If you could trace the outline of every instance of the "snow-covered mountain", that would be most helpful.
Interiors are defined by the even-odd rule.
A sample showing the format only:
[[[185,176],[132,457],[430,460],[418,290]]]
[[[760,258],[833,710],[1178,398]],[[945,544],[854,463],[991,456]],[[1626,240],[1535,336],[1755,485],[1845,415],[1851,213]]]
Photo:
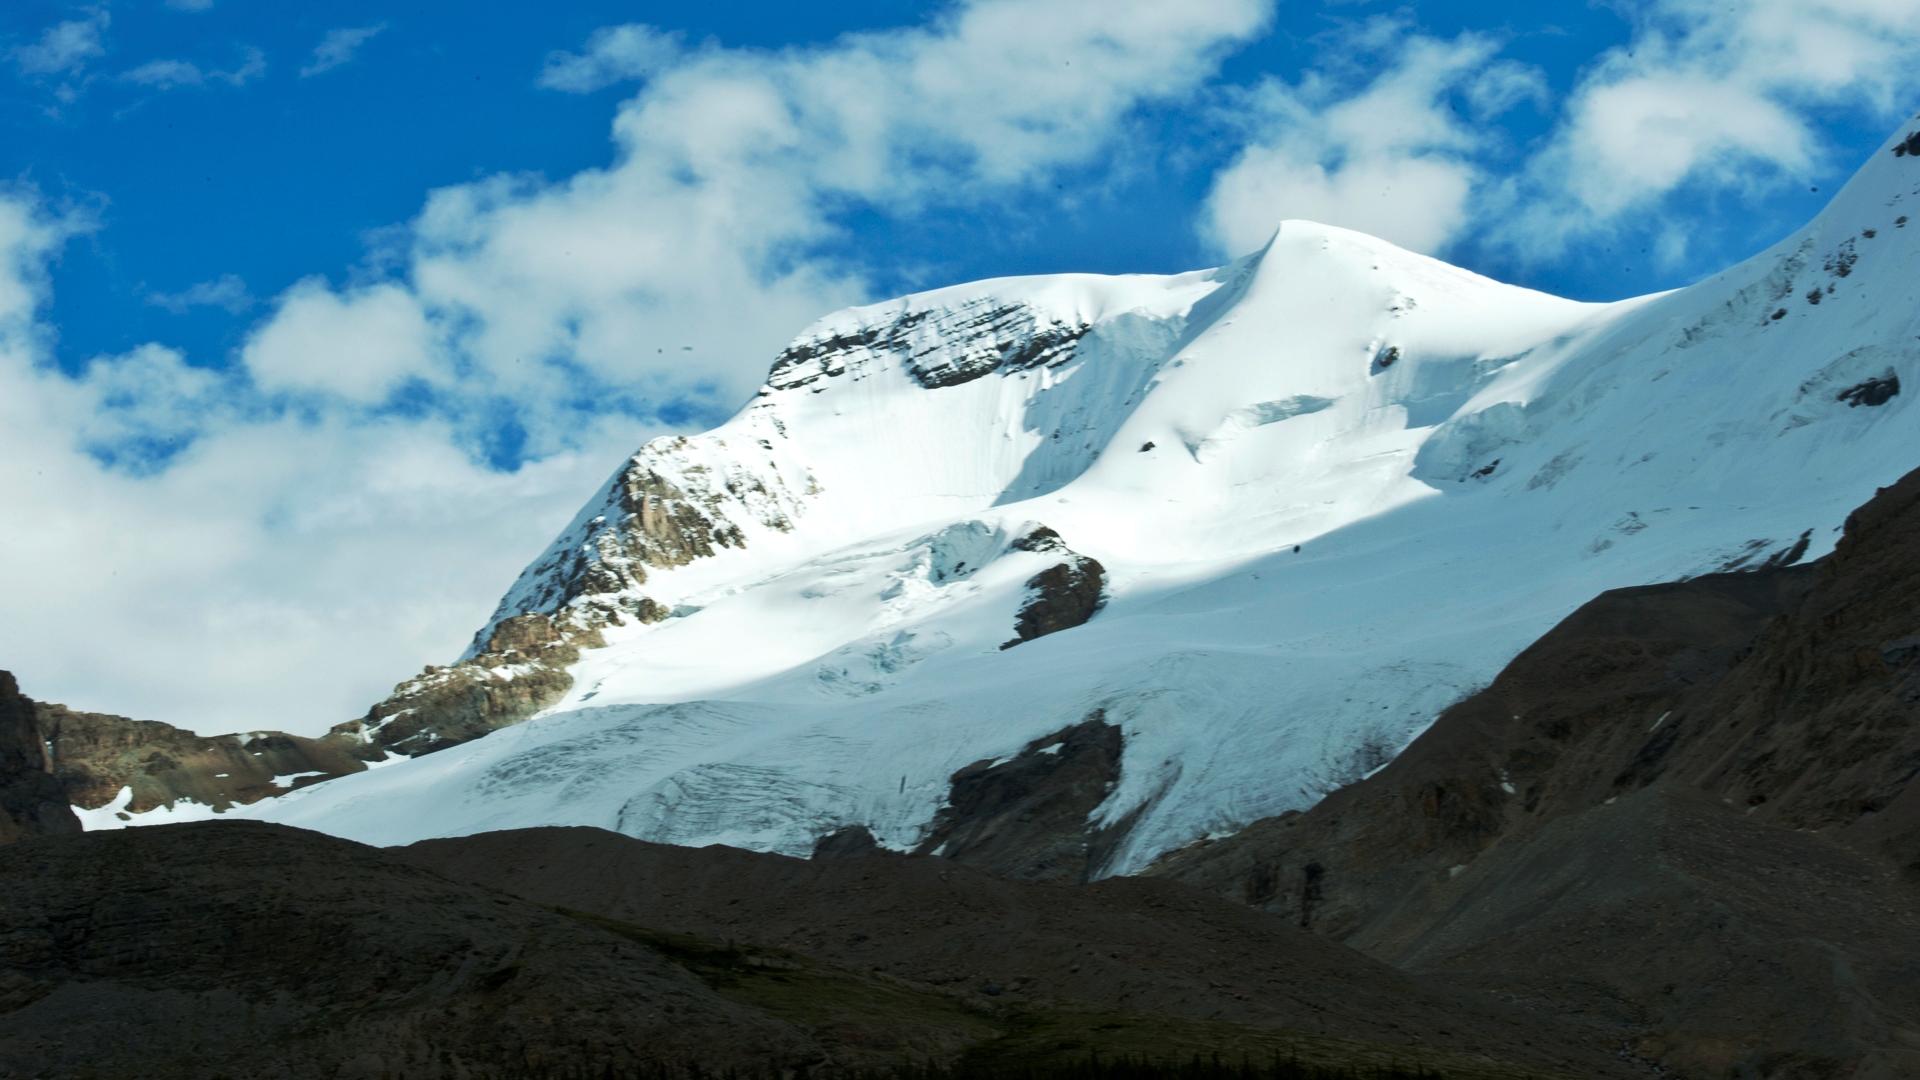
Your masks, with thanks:
[[[1290,220],[1265,250],[1216,270],[1165,277],[1068,275],[978,282],[833,314],[809,328],[779,357],[756,399],[718,430],[644,446],[512,588],[466,658],[468,677],[506,688],[538,667],[511,647],[527,624],[562,645],[542,714],[493,734],[236,811],[381,844],[535,824],[594,824],[652,840],[806,853],[820,836],[857,823],[894,848],[918,844],[949,795],[951,774],[1098,715],[1122,730],[1120,777],[1094,815],[1115,832],[1099,872],[1128,872],[1168,849],[1297,807],[1385,762],[1451,702],[1482,685],[1521,648],[1599,590],[1824,554],[1846,513],[1920,459],[1910,408],[1920,337],[1920,227],[1905,216],[1920,199],[1920,159],[1903,128],[1814,222],[1761,255],[1688,289],[1599,306],[1510,287],[1344,230]],[[1036,604],[1067,579],[1100,586],[1098,610],[1082,625],[1036,637]],[[364,738],[419,711],[408,704],[371,716]]]

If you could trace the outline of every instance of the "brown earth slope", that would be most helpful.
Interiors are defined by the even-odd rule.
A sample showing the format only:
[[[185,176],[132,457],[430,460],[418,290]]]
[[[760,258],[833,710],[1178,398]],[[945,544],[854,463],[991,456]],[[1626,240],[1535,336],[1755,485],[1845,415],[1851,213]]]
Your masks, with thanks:
[[[486,889],[445,879],[376,849],[286,827],[244,822],[208,822],[32,840],[0,849],[0,1077],[79,1076],[208,1080],[218,1076],[375,1080],[404,1076],[626,1075],[650,1065],[763,1066],[822,1060],[817,1044],[785,1023],[724,999],[645,944]]]
[[[1272,912],[1401,967],[1570,1013],[1686,1077],[1920,1077],[1920,824],[1920,637],[1920,473],[1913,473],[1853,514],[1835,553],[1817,563],[1610,592],[1589,603],[1514,660],[1489,688],[1449,710],[1391,765],[1305,812],[1259,822],[1235,836],[1166,856],[1151,871]]]
[[[537,902],[698,936],[789,949],[833,964],[1000,1004],[1071,1005],[1292,1030],[1370,1043],[1484,1054],[1533,1068],[1593,1077],[1645,1075],[1611,1057],[1612,1046],[1533,1011],[1416,980],[1266,914],[1167,881],[1119,879],[1072,887],[1010,881],[939,858],[884,856],[809,861],[718,847],[690,849],[648,843],[593,828],[542,828],[421,842],[398,851],[400,856],[444,875],[498,888]]]

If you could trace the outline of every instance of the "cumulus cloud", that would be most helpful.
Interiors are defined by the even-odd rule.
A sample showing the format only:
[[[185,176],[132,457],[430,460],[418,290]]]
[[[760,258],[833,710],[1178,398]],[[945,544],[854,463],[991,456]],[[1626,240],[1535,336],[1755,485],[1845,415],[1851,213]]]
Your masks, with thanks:
[[[600,28],[591,35],[583,52],[579,54],[557,51],[550,53],[536,83],[541,87],[575,93],[589,93],[623,81],[647,78],[672,63],[681,53],[684,36],[678,33],[665,33],[642,23]]]
[[[1335,54],[1349,59],[1349,66],[1307,73],[1296,86],[1269,77],[1238,100],[1237,119],[1249,129],[1250,143],[1216,178],[1205,207],[1204,230],[1222,254],[1237,255],[1261,246],[1284,218],[1304,218],[1370,233],[1416,251],[1435,253],[1469,224],[1475,191],[1487,178],[1479,157],[1488,140],[1483,129],[1468,124],[1451,105],[1456,97],[1483,118],[1545,95],[1542,78],[1536,70],[1496,58],[1498,42],[1471,33],[1448,41],[1407,33],[1400,24],[1380,19],[1342,38]],[[1362,68],[1351,58],[1380,55],[1384,63]]]
[[[1738,191],[1803,180],[1826,164],[1814,117],[1817,110],[1850,106],[1884,122],[1901,113],[1920,84],[1920,7],[1905,0],[1754,0],[1732,5],[1704,0],[1643,0],[1624,9],[1636,24],[1632,42],[1603,55],[1575,89],[1551,143],[1509,188],[1502,210],[1511,243],[1550,257],[1575,236],[1600,230],[1686,186]]]
[[[38,42],[14,48],[9,55],[25,75],[49,75],[80,72],[88,60],[106,54],[100,35],[110,24],[110,14],[103,9],[95,9],[84,19],[61,22],[45,30]]]
[[[0,194],[0,457],[0,496],[12,527],[0,531],[0,587],[21,617],[0,628],[0,652],[31,694],[43,699],[163,720],[208,732],[280,727],[312,734],[355,715],[421,664],[455,655],[521,566],[541,549],[642,433],[632,422],[607,417],[583,427],[574,450],[503,472],[475,463],[437,421],[267,407],[234,385],[241,373],[195,369],[175,350],[152,344],[93,360],[76,379],[50,364],[45,264],[81,223],[59,219],[17,194]]]
[[[279,298],[275,315],[244,345],[243,360],[259,386],[268,392],[325,393],[363,404],[379,403],[403,378],[434,375],[434,331],[414,294],[395,284],[382,284],[336,293],[322,278],[309,278],[296,284]]]
[[[223,82],[236,88],[266,73],[265,55],[259,48],[245,47],[243,63],[231,71],[202,69],[192,62],[170,59],[157,59],[140,65],[123,73],[119,78],[125,82],[165,91],[180,86],[201,86],[213,82]]]
[[[312,60],[298,72],[302,78],[314,76],[351,62],[360,46],[386,28],[387,24],[383,22],[378,24],[359,28],[341,28],[330,30],[313,51]]]
[[[207,306],[219,307],[233,314],[239,314],[253,307],[258,302],[250,293],[244,281],[236,275],[229,273],[210,281],[196,283],[181,292],[173,294],[149,292],[146,298],[147,303],[164,308],[176,314],[183,314],[194,307]]]
[[[724,415],[749,393],[787,338],[833,307],[869,299],[858,268],[815,256],[821,245],[841,237],[835,215],[859,203],[890,213],[994,198],[1087,159],[1114,139],[1129,113],[1144,101],[1190,92],[1213,72],[1222,53],[1264,25],[1265,0],[1218,0],[1175,7],[1138,0],[1108,5],[1096,18],[1072,0],[979,0],[921,28],[849,36],[827,46],[778,51],[679,48],[669,36],[638,25],[598,30],[581,53],[550,59],[539,79],[552,88],[581,91],[616,76],[649,78],[614,119],[615,163],[552,184],[536,177],[502,176],[434,192],[405,238],[400,278],[380,294],[384,318],[411,304],[411,345],[333,376],[306,345],[370,316],[367,295],[324,293],[314,284],[286,300],[244,354],[264,385],[321,389],[370,403],[383,392],[424,379],[489,416],[509,407],[535,455],[563,446],[580,407],[661,418]]]

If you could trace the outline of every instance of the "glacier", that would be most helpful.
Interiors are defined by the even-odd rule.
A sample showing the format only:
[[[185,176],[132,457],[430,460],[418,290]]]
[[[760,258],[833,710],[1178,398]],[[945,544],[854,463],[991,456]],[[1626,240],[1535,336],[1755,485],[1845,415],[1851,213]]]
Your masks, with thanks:
[[[1687,289],[1607,304],[1577,303],[1493,281],[1352,231],[1288,220],[1264,250],[1217,269],[1170,276],[1067,275],[982,281],[838,312],[803,330],[741,413],[708,434],[657,439],[638,451],[510,590],[489,626],[529,611],[594,627],[603,645],[582,651],[565,698],[532,719],[461,745],[231,811],[383,845],[512,827],[590,824],[657,841],[807,854],[818,836],[858,823],[895,849],[918,843],[963,765],[1002,758],[1099,710],[1125,734],[1121,777],[1096,816],[1129,828],[1100,873],[1131,873],[1162,852],[1297,808],[1376,768],[1549,627],[1600,590],[1824,555],[1849,511],[1916,464],[1909,412],[1920,346],[1920,231],[1905,211],[1920,200],[1920,161],[1897,153],[1904,126],[1809,225],[1759,255]],[[1057,558],[1013,543],[1040,525],[1106,568],[1105,605],[1084,625],[1004,649],[1028,579]]]

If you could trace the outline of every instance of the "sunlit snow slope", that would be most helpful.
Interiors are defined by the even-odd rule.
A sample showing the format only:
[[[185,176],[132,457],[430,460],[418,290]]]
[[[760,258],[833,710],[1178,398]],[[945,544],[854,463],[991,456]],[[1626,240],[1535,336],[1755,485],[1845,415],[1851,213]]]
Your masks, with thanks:
[[[592,824],[655,840],[802,852],[837,825],[866,824],[888,845],[913,846],[946,796],[950,774],[1103,710],[1125,733],[1123,778],[1097,814],[1107,822],[1141,811],[1106,872],[1128,872],[1165,849],[1298,806],[1384,762],[1450,702],[1484,683],[1524,645],[1601,589],[1824,554],[1848,510],[1920,461],[1913,421],[1920,230],[1903,216],[1920,198],[1920,155],[1893,154],[1904,128],[1811,225],[1752,260],[1684,291],[1607,305],[1580,305],[1490,281],[1359,234],[1289,221],[1266,250],[1220,270],[1165,278],[1069,276],[980,282],[830,315],[785,351],[756,401],[714,433],[649,443],[515,587],[497,614],[596,615],[609,646],[583,655],[568,699],[539,718],[456,748],[303,790],[245,812],[379,844],[537,824]],[[1108,569],[1107,604],[1088,624],[1003,650],[1028,579],[1053,556],[1007,546],[1038,522]],[[699,512],[706,553],[645,563],[665,490]]]

